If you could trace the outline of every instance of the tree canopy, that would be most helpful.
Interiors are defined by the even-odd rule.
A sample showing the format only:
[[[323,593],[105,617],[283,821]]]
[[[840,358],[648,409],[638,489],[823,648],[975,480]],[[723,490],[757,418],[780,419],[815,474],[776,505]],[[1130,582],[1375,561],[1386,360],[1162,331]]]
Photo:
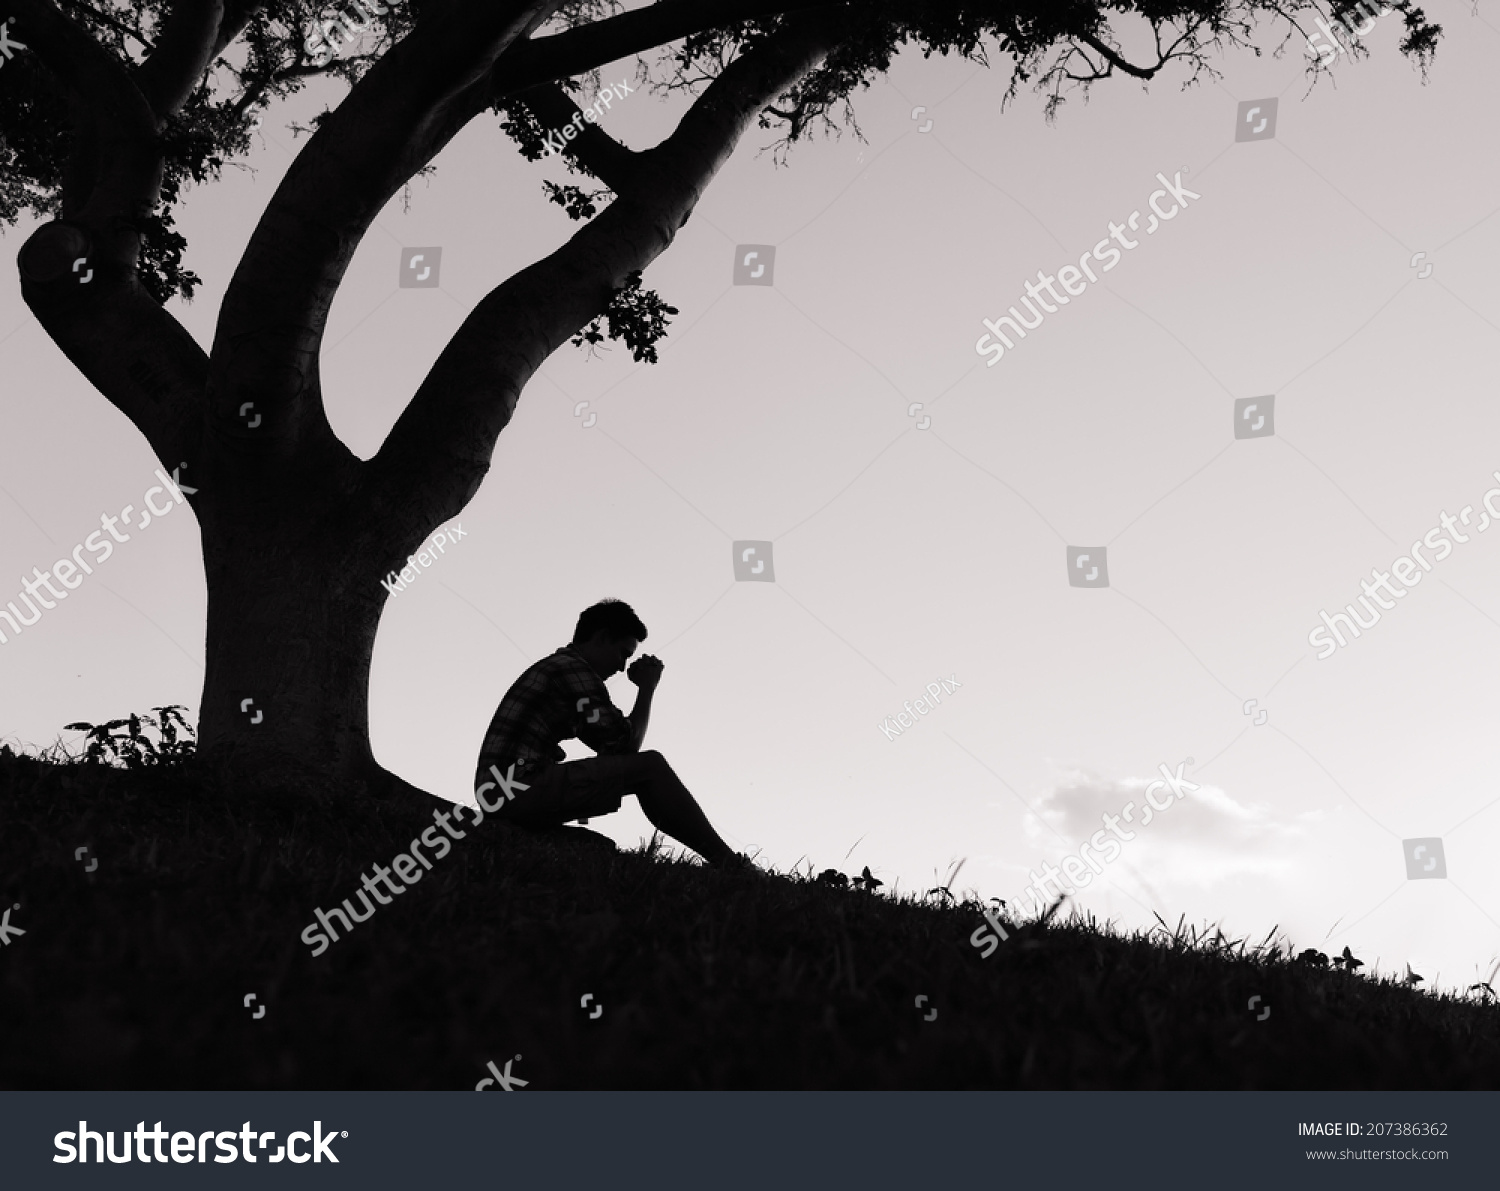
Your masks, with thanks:
[[[888,70],[893,58],[906,44],[987,64],[990,49],[1012,59],[1011,91],[1028,84],[1049,92],[1049,115],[1069,96],[1117,73],[1149,81],[1176,60],[1187,64],[1187,84],[1214,73],[1210,55],[1232,46],[1250,46],[1259,20],[1280,20],[1283,41],[1308,34],[1320,10],[1308,0],[1178,0],[1104,3],[1088,0],[973,3],[962,0],[876,0],[840,5],[764,0],[667,0],[627,11],[621,0],[571,0],[565,3],[521,6],[537,10],[525,41],[502,54],[489,73],[490,107],[530,161],[545,156],[543,117],[565,106],[562,96],[538,93],[548,83],[578,95],[602,62],[670,44],[653,86],[664,94],[701,91],[726,65],[774,34],[789,13],[827,8],[848,13],[848,27],[829,56],[759,114],[759,125],[779,130],[782,152],[816,129],[859,128],[852,97]],[[346,2],[225,0],[59,0],[58,9],[132,76],[160,119],[161,203],[140,218],[142,283],[156,299],[192,298],[200,278],[182,263],[186,242],[176,230],[174,213],[190,183],[204,184],[250,152],[252,130],[283,100],[324,76],[353,86],[428,13],[434,21],[465,5],[449,0],[350,0]],[[21,216],[63,217],[65,162],[86,150],[80,142],[106,134],[101,113],[89,112],[47,56],[20,54],[0,74],[0,226],[14,225]],[[1426,68],[1442,33],[1411,0],[1398,0],[1405,29],[1400,50]],[[575,219],[592,218],[607,191],[553,183],[547,193]],[[216,25],[206,63],[190,76],[193,32]],[[0,10],[24,25],[51,4],[5,1]],[[1142,58],[1128,54],[1112,24],[1134,17]],[[1357,20],[1362,0],[1334,0],[1325,7],[1335,20]],[[588,156],[569,153],[568,165],[580,175],[604,181]],[[618,338],[648,321],[621,317]],[[330,54],[330,36],[360,38]]]

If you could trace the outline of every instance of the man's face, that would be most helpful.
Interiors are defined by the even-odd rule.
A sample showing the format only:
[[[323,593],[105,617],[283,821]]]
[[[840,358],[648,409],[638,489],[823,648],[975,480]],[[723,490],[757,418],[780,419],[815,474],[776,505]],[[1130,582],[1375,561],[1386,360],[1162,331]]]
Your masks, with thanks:
[[[639,641],[630,637],[611,639],[602,633],[595,638],[598,644],[598,653],[606,668],[602,672],[602,677],[607,678],[615,674],[622,672],[637,648]]]

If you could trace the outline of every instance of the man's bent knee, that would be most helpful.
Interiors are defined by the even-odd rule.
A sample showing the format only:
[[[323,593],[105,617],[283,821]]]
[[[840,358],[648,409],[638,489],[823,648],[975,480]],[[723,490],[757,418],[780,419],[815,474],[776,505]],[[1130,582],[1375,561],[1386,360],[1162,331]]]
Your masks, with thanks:
[[[673,774],[671,768],[663,754],[655,750],[644,750],[632,755],[629,769],[632,776],[645,779],[657,779]]]

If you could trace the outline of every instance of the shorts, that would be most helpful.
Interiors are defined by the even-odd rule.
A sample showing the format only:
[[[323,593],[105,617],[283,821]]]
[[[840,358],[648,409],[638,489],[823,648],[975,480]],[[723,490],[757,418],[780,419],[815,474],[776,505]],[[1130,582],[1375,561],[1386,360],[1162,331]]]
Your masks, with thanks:
[[[619,811],[623,796],[632,792],[628,771],[639,761],[636,754],[600,756],[548,764],[542,767],[516,765],[515,782],[528,785],[527,790],[518,790],[497,814],[502,821],[529,828],[548,828]],[[487,781],[493,783],[493,775],[485,767],[475,788]],[[486,800],[491,801],[499,795],[486,790]],[[509,772],[508,765],[495,765],[503,773]]]

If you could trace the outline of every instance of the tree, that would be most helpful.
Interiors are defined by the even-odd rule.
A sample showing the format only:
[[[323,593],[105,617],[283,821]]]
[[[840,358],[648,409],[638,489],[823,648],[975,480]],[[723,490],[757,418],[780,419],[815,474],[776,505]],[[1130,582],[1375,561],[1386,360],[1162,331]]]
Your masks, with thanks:
[[[251,787],[309,783],[378,796],[405,785],[375,763],[368,740],[367,684],[387,574],[474,495],[528,380],[557,347],[615,338],[649,361],[674,309],[640,284],[643,270],[666,249],[751,123],[777,131],[779,156],[815,131],[857,126],[851,102],[907,44],[984,63],[993,49],[1013,60],[1009,96],[1025,83],[1047,91],[1049,116],[1071,91],[1120,73],[1146,82],[1181,62],[1187,85],[1212,72],[1210,53],[1254,45],[1257,24],[1269,21],[1299,51],[1318,16],[1361,20],[1357,1],[1237,0],[874,0],[663,0],[627,11],[619,0],[368,0],[320,5],[309,0],[0,0],[11,49],[0,66],[0,218],[13,225],[24,211],[46,218],[17,256],[24,301],[63,354],[140,430],[167,470],[189,461],[208,589],[207,657],[198,736],[203,759],[234,768]],[[546,182],[548,196],[583,224],[564,245],[491,289],[444,348],[374,457],[360,462],[333,433],[324,412],[318,358],[326,319],[344,272],[375,215],[471,120],[495,117],[531,161],[561,144],[560,163],[600,188]],[[261,216],[227,289],[207,354],[165,307],[196,288],[172,217],[186,181],[207,182],[245,151],[260,114],[319,75],[347,81],[348,93],[316,126]],[[684,106],[673,134],[650,149],[630,150],[579,110],[584,77],[611,62],[659,51],[663,93]],[[1426,70],[1440,32],[1410,0],[1399,0],[1405,53]],[[248,697],[270,713],[252,729],[239,708]],[[361,53],[343,42],[362,26],[375,34]]]

